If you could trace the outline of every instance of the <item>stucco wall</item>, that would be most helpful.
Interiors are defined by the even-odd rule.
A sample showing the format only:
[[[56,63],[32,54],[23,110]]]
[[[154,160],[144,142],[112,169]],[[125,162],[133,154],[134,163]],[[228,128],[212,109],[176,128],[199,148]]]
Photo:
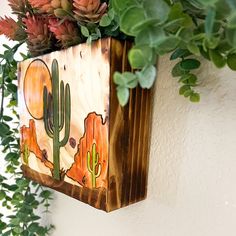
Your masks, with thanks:
[[[190,236],[236,236],[236,108],[236,73],[227,69],[219,70],[205,61],[199,74],[202,79],[197,89],[201,92],[201,103],[193,104],[178,95],[178,85],[177,80],[171,77],[170,72],[172,66],[167,57],[159,59],[159,76],[155,87],[154,110],[148,191],[147,200],[123,209],[118,210],[108,214],[94,209],[62,194],[55,192],[55,199],[51,208],[52,214],[44,217],[45,222],[52,222],[57,227],[52,236],[77,236],[81,235],[114,236]],[[2,10],[6,0],[1,2],[0,15],[3,15]]]
[[[226,69],[218,70],[205,61],[199,76],[203,79],[198,89],[201,93],[201,103],[193,104],[178,95],[178,87],[177,80],[171,77],[170,72],[172,66],[167,57],[159,59],[159,77],[155,87],[154,112],[152,134],[148,192],[147,200],[123,209],[107,214],[93,209],[83,204],[56,192],[53,208],[52,221],[57,227],[53,235],[60,236],[68,235],[75,236],[83,234],[105,236],[111,235],[116,236],[141,236],[145,235],[152,236],[221,236],[225,235],[232,236],[236,235],[236,145],[236,73]]]

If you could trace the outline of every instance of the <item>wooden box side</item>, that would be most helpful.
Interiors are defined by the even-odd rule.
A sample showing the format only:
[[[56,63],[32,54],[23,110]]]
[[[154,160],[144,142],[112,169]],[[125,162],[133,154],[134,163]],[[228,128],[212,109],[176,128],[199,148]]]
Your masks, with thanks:
[[[128,104],[123,108],[119,105],[116,93],[116,86],[113,82],[113,75],[115,71],[123,72],[131,70],[128,61],[127,54],[132,45],[129,41],[122,42],[112,39],[111,44],[111,54],[110,103],[109,128],[109,156],[108,181],[107,212],[132,204],[146,198],[147,190],[149,156],[150,129],[152,113],[152,101],[151,103],[152,94],[151,90],[142,89],[139,87],[130,91],[130,96]]]

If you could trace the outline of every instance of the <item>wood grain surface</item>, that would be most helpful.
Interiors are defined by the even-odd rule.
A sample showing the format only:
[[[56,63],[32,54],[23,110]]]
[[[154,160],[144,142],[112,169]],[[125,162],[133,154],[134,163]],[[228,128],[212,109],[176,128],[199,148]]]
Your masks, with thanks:
[[[49,66],[53,58],[69,58],[72,54],[76,63],[80,63],[77,69],[81,72],[76,72],[72,69],[71,74],[75,74],[76,79],[66,77],[66,70],[70,70],[68,64],[62,68],[63,80],[70,84],[72,92],[72,119],[70,141],[60,152],[61,163],[66,177],[61,180],[55,180],[51,175],[53,167],[50,138],[46,136],[42,120],[32,119],[23,101],[20,100],[21,120],[21,131],[28,131],[22,133],[21,142],[21,151],[23,156],[25,147],[29,148],[30,152],[36,155],[37,165],[43,165],[46,169],[45,162],[50,164],[49,172],[39,168],[34,168],[23,161],[22,169],[25,176],[41,184],[66,194],[99,209],[109,212],[142,200],[146,198],[147,190],[149,155],[150,131],[152,116],[152,91],[139,88],[131,90],[128,104],[124,108],[119,105],[116,92],[116,87],[113,82],[113,75],[115,71],[131,71],[128,61],[127,54],[133,43],[126,41],[121,41],[111,38],[105,38],[89,46],[85,44],[73,47],[67,50],[46,55],[39,58]],[[96,180],[96,187],[93,187],[87,167],[87,158],[88,152],[92,153],[92,146],[95,142],[96,150],[99,154],[99,164],[102,168],[102,172]],[[21,75],[19,79],[20,87],[24,86],[21,76],[29,62],[22,62],[20,66]],[[82,96],[89,99],[81,101],[77,89],[78,85]],[[29,141],[31,132],[35,141]],[[96,81],[94,85],[92,80],[95,75]],[[95,73],[92,69],[95,62],[99,64],[94,66]],[[81,63],[85,63],[87,68],[82,67]],[[28,157],[32,164],[32,155]],[[18,96],[22,98],[22,90]],[[77,67],[75,63],[72,68]],[[29,121],[31,125],[28,129]],[[81,87],[84,83],[85,87]]]

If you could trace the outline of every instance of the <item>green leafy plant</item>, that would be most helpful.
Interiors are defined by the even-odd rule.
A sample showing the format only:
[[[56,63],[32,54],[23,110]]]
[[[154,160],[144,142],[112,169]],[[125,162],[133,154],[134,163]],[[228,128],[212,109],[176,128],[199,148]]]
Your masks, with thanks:
[[[191,102],[198,102],[200,98],[199,94],[194,90],[198,83],[198,79],[194,72],[194,70],[199,68],[201,63],[198,58],[203,57],[213,62],[217,68],[221,68],[227,64],[232,70],[236,70],[236,5],[234,0],[192,0],[188,1],[180,0],[152,0],[148,1],[142,0],[132,0],[128,1],[122,0],[112,0],[111,4],[116,16],[121,31],[127,35],[134,37],[134,45],[129,54],[129,61],[132,68],[137,70],[134,74],[126,73],[115,73],[114,78],[114,82],[118,85],[117,90],[120,103],[124,106],[128,101],[129,93],[129,89],[135,87],[139,84],[143,88],[151,88],[157,76],[156,65],[157,57],[167,54],[172,53],[170,60],[179,60],[172,71],[172,75],[177,78],[181,86],[179,90],[180,94],[190,98]]]
[[[1,59],[0,68],[1,100],[0,115],[0,135],[1,151],[4,156],[6,165],[5,172],[0,174],[0,202],[1,206],[0,221],[0,235],[4,236],[17,235],[25,236],[34,235],[48,235],[53,228],[53,225],[45,226],[40,225],[40,218],[38,211],[43,209],[47,214],[53,194],[48,190],[38,184],[24,178],[19,166],[20,166],[20,156],[19,133],[19,117],[16,110],[17,104],[17,87],[16,83],[17,79],[16,73],[17,69],[17,61],[13,58],[20,45],[19,44],[11,48],[7,45],[3,45],[5,48],[4,54],[0,54]],[[29,153],[28,146],[23,151],[25,158],[28,159]],[[3,216],[3,210],[7,212]],[[4,163],[2,159],[1,166]]]

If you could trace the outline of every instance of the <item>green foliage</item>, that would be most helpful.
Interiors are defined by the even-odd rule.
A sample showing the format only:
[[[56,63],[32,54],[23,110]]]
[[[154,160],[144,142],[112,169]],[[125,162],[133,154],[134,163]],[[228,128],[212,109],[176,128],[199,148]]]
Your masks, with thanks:
[[[53,177],[58,180],[61,180],[60,167],[60,148],[66,145],[68,141],[70,132],[71,103],[70,88],[68,83],[64,89],[64,82],[61,80],[59,89],[59,72],[58,63],[55,58],[52,63],[52,94],[49,93],[46,86],[44,87],[43,98],[43,102],[44,112],[43,116],[44,124],[45,129],[48,136],[53,139],[53,160],[54,166],[53,173]],[[62,131],[63,127],[65,127],[63,139],[60,142],[60,132]],[[52,111],[50,108],[50,103],[52,99]],[[60,93],[58,92],[60,88]]]
[[[0,66],[1,98],[0,117],[0,137],[1,147],[6,165],[5,173],[0,173],[0,199],[1,209],[7,209],[9,213],[3,216],[0,212],[0,235],[5,236],[18,235],[22,236],[37,235],[43,236],[48,235],[53,228],[53,225],[45,226],[40,225],[40,217],[37,212],[43,208],[48,212],[49,203],[52,198],[52,193],[38,184],[24,178],[20,169],[20,158],[19,135],[18,129],[19,125],[19,117],[16,110],[17,100],[17,93],[16,86],[17,78],[16,74],[17,66],[17,61],[13,58],[20,44],[11,48],[4,44],[5,49],[4,53],[0,55],[2,59]],[[24,151],[25,155],[29,156],[29,151],[27,147]],[[42,194],[47,191],[47,195]]]
[[[236,44],[236,5],[234,0],[212,0],[208,1],[200,0],[192,0],[188,1],[182,0],[169,1],[161,0],[151,0],[147,1],[141,0],[134,0],[130,1],[120,0],[111,0],[111,6],[115,13],[121,31],[127,35],[134,37],[134,45],[129,54],[129,61],[132,68],[140,70],[134,72],[133,81],[137,81],[135,85],[139,85],[143,88],[151,88],[155,80],[157,73],[155,70],[157,57],[172,52],[170,60],[178,60],[172,71],[173,77],[181,77],[178,81],[182,84],[179,93],[187,97],[193,102],[198,102],[200,98],[199,94],[193,90],[197,85],[197,78],[191,71],[200,68],[200,62],[196,57],[202,56],[208,60],[212,61],[217,68],[222,68],[227,64],[232,70],[236,70],[235,60]],[[114,73],[114,81],[117,85],[118,98],[122,106],[129,101],[129,83],[124,80],[128,80],[126,74]]]
[[[90,151],[88,151],[87,156],[87,167],[91,175],[92,183],[92,187],[95,188],[96,188],[96,179],[100,176],[101,172],[101,165],[102,164],[98,163],[99,159],[99,153],[96,152],[96,145],[95,142],[92,146],[92,157]]]

